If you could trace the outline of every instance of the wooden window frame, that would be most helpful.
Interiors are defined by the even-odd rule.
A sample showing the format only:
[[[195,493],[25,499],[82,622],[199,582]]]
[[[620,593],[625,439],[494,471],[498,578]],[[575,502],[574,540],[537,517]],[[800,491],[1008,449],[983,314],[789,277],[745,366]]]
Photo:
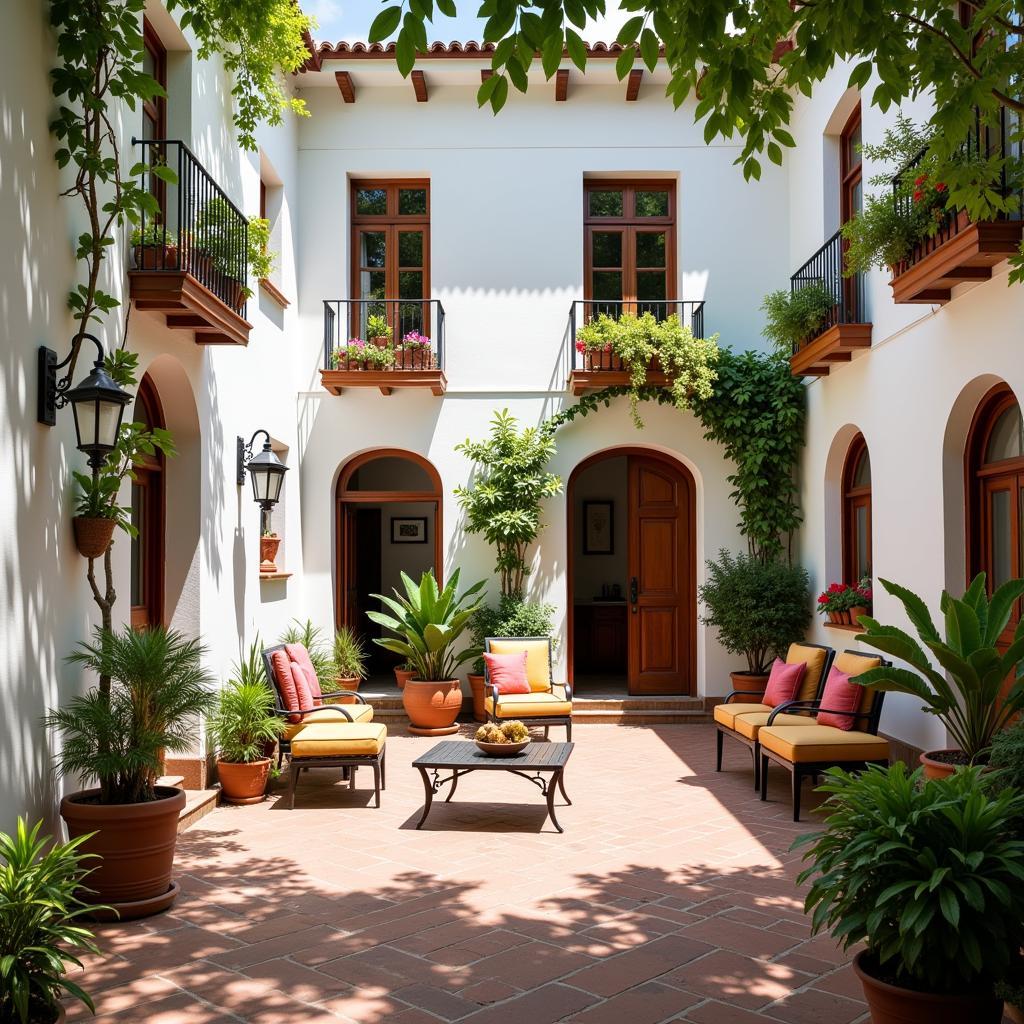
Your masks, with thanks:
[[[856,130],[862,127],[862,113],[859,101],[842,130],[840,137],[840,158],[841,222],[845,225],[855,214],[852,202],[852,196],[856,186],[863,182],[863,157],[855,165],[851,165],[849,157],[849,141]]]
[[[144,47],[154,59],[154,78],[167,92],[167,50],[160,37],[148,19],[143,17],[143,39]],[[149,100],[143,100],[144,116],[149,118],[154,125],[154,137],[158,139],[166,138],[167,126],[167,96],[159,96]]]
[[[131,626],[135,629],[164,624],[166,493],[165,462],[163,454],[159,451],[153,456],[146,456],[135,466],[136,484],[147,489],[147,500],[144,507],[144,522],[140,531],[143,605],[131,605],[130,616]],[[159,396],[151,378],[148,374],[143,377],[138,389],[136,401],[145,407],[147,419],[152,427],[164,429],[165,420]]]
[[[866,538],[869,572],[873,563],[872,552],[872,484],[854,486],[854,479],[861,460],[865,456],[870,459],[870,454],[863,435],[858,433],[850,443],[844,464],[842,478],[842,497],[843,505],[842,528],[842,562],[845,582],[856,586],[860,578],[858,563],[860,551],[857,539],[856,523],[857,511],[862,508],[866,508]]]
[[[677,192],[675,179],[588,179],[584,181],[583,200],[584,246],[584,301],[589,302],[601,302],[593,297],[592,277],[594,269],[592,257],[593,233],[618,229],[623,235],[622,267],[612,269],[621,271],[623,280],[622,297],[622,312],[635,311],[639,303],[663,302],[670,303],[677,300],[676,246],[677,242]],[[659,270],[663,268],[644,268],[636,266],[636,234],[644,233],[645,229],[664,230],[666,235],[666,259],[665,263],[666,289],[664,300],[639,300],[636,295],[637,273],[646,269]],[[668,215],[662,217],[636,217],[635,212],[635,194],[647,191],[668,191]],[[590,215],[590,197],[593,192],[623,191],[623,215],[619,217],[603,217]]]

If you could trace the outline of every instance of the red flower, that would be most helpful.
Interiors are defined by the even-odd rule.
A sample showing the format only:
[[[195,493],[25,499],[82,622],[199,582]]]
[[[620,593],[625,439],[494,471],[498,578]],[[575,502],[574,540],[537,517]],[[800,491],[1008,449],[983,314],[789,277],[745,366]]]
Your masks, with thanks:
[[[945,192],[947,187],[944,183],[940,182],[935,184],[935,190],[940,193]]]
[[[921,175],[916,178],[914,183],[916,186],[920,186],[924,184],[926,180],[926,175]]]
[[[917,189],[913,194],[913,201],[916,203],[920,202],[923,197],[923,190]]]

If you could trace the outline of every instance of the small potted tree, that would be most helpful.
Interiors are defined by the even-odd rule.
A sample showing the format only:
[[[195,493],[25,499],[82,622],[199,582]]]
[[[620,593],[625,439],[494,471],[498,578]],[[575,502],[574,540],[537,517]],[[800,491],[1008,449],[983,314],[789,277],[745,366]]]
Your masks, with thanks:
[[[1024,812],[1024,796],[1012,788],[991,796],[980,767],[967,768],[945,779],[922,781],[921,769],[910,775],[900,761],[887,770],[876,766],[858,775],[831,768],[820,791],[827,793],[825,831],[802,837],[795,845],[809,845],[803,859],[811,862],[798,881],[812,883],[804,904],[816,932],[827,928],[846,948],[865,943],[854,959],[854,969],[862,985],[875,1024],[999,1024],[1004,1004],[994,991],[1024,942],[1024,845],[1014,833]]]
[[[382,315],[371,314],[366,319],[366,334],[371,344],[376,347],[382,349],[390,347],[393,335],[393,331],[386,317]]]
[[[415,666],[415,676],[407,681],[403,691],[403,705],[411,722],[410,731],[419,735],[442,735],[457,731],[456,719],[462,706],[462,690],[455,674],[460,665],[479,656],[480,650],[474,647],[458,648],[458,642],[482,602],[476,597],[486,584],[482,580],[458,595],[459,572],[457,568],[447,584],[441,591],[432,571],[424,572],[418,585],[405,573],[400,574],[405,594],[394,591],[394,598],[373,594],[393,615],[370,611],[367,617],[396,636],[374,639],[374,643],[407,659]]]
[[[82,1001],[93,1014],[96,1010],[88,993],[67,978],[68,965],[83,969],[80,956],[100,953],[91,932],[80,923],[81,919],[110,909],[86,904],[81,897],[90,891],[84,886],[94,858],[79,849],[89,837],[84,835],[67,843],[56,842],[49,836],[40,837],[41,821],[30,828],[19,816],[14,836],[0,832],[0,1021],[4,1024],[56,1024],[66,1018],[60,999],[64,991]]]
[[[772,659],[785,652],[789,644],[803,639],[811,618],[809,579],[802,567],[775,561],[764,561],[748,554],[734,555],[723,549],[716,560],[707,562],[707,580],[699,587],[699,596],[705,608],[700,620],[706,625],[716,627],[720,643],[730,653],[746,657],[746,667],[730,673],[734,690],[752,693],[764,691]]]
[[[358,690],[360,682],[366,678],[366,665],[367,659],[365,647],[360,637],[349,626],[344,626],[335,633],[333,644],[333,663],[335,676],[336,690],[354,692]],[[346,698],[341,698],[339,702],[345,702]]]

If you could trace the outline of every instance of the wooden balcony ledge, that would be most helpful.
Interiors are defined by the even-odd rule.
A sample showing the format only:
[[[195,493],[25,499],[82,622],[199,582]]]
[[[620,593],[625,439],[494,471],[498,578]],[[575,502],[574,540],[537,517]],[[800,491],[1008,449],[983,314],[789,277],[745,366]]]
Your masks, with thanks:
[[[434,396],[444,396],[447,384],[444,371],[437,368],[432,369],[406,369],[372,370],[350,369],[321,370],[321,383],[329,393],[336,396],[341,395],[344,388],[378,388],[383,396],[391,395],[394,389],[429,389]]]
[[[791,358],[791,371],[794,376],[827,376],[832,366],[851,361],[854,351],[871,347],[872,323],[840,323],[832,326],[817,337],[801,346]]]
[[[964,211],[960,211],[956,218],[934,236],[919,244],[908,259],[892,268],[893,275],[890,283],[894,301],[900,303],[944,304],[950,301],[952,287],[965,283],[979,283],[991,278],[993,267],[1017,251],[1021,241],[1024,222],[1007,220],[972,223]]]
[[[138,309],[165,313],[168,328],[193,331],[195,344],[224,344],[247,345],[252,325],[226,303],[185,270],[129,270],[129,294]]]
[[[625,369],[614,369],[597,368],[593,369],[575,369],[570,372],[569,387],[572,395],[579,396],[588,391],[599,390],[610,387],[628,387],[630,383],[630,372]],[[671,379],[662,371],[650,369],[647,372],[646,386],[655,387],[668,387]]]

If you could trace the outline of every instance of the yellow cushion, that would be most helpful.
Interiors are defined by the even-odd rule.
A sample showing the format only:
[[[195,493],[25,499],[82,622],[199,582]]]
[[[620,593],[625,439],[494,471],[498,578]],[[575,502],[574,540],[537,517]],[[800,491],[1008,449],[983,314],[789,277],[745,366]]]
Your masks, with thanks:
[[[814,724],[807,726],[778,726],[765,727],[760,730],[758,738],[763,748],[779,755],[792,763],[829,762],[837,763],[870,760],[889,760],[889,742],[883,738],[865,732],[849,731]]]
[[[524,640],[508,640],[494,639],[489,642],[488,649],[490,653],[498,654],[527,653],[527,678],[532,692],[550,691],[552,687],[552,680],[550,668],[550,641],[546,639]]]
[[[503,694],[499,696],[497,713],[496,717],[512,719],[523,717],[570,717],[572,710],[571,702],[561,699],[554,694],[536,692],[527,694]],[[493,697],[487,697],[485,703],[488,715],[493,713]]]
[[[326,722],[345,723],[347,720],[339,711],[325,709],[312,712],[305,716],[303,720],[297,723],[287,722],[283,735],[284,740],[291,740],[295,733],[307,725],[316,722]],[[345,707],[355,722],[371,722],[373,718],[373,707],[369,704],[354,703]]]
[[[737,715],[755,713],[766,713],[771,710],[770,706],[759,703],[742,703],[736,702],[727,704],[723,703],[715,706],[713,712],[715,721],[730,728],[734,728],[734,721]]]
[[[737,716],[732,727],[734,731],[740,735],[750,739],[758,739],[759,730],[767,725],[769,713],[756,712]],[[775,718],[773,726],[793,726],[816,725],[814,714],[805,715],[782,713]]]
[[[794,643],[790,645],[786,659],[787,664],[805,663],[806,667],[800,688],[795,699],[801,701],[815,700],[828,652],[826,649]]]
[[[291,741],[291,756],[296,759],[312,757],[350,757],[373,756],[379,753],[385,745],[387,730],[385,724],[368,722],[354,723],[337,723],[324,721],[305,725],[294,734]]]

